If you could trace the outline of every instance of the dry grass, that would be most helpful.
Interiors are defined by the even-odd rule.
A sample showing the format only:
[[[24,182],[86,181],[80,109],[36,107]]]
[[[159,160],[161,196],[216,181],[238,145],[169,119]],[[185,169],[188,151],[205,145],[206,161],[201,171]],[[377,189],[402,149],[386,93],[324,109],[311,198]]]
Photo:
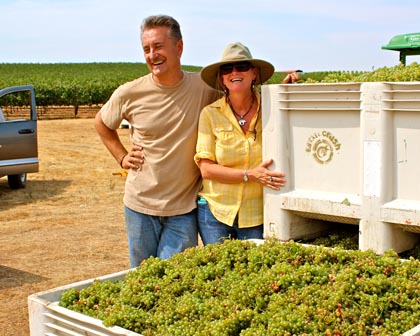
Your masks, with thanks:
[[[28,336],[29,332],[27,297],[31,294],[79,281],[127,269],[129,266],[122,200],[124,185],[124,177],[112,175],[120,170],[117,164],[103,146],[93,127],[93,119],[67,119],[65,120],[40,120],[38,126],[40,169],[39,173],[28,175],[27,188],[19,190],[9,190],[6,177],[0,179],[0,329],[2,336]],[[120,133],[125,143],[129,142],[127,129],[120,129]]]

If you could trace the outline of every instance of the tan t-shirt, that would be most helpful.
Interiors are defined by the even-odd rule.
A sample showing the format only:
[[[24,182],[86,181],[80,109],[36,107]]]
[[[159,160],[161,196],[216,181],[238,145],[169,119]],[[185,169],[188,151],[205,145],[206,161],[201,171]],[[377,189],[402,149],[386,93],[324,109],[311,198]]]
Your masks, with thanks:
[[[131,125],[131,143],[142,146],[145,159],[142,169],[137,171],[130,169],[126,182],[124,200],[124,204],[129,208],[135,211],[150,215],[161,216],[170,216],[188,213],[196,207],[196,199],[198,191],[201,185],[200,172],[193,159],[195,152],[199,114],[204,106],[217,99],[216,92],[205,84],[201,79],[199,73],[184,72],[184,76],[181,82],[174,86],[163,86],[154,82],[151,73],[145,76],[122,85],[114,92],[110,99],[101,109],[101,115],[104,122],[110,129],[117,129],[123,119],[127,119]]]

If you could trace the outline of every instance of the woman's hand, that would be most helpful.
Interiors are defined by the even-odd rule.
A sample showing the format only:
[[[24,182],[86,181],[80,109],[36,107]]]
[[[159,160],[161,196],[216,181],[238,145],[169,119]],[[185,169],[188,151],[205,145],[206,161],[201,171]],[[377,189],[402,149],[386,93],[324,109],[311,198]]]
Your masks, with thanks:
[[[248,170],[248,175],[250,180],[256,182],[260,183],[265,186],[275,190],[279,190],[284,186],[286,182],[284,173],[275,171],[270,171],[267,167],[272,164],[273,160],[271,159],[263,162],[260,165],[254,169]]]

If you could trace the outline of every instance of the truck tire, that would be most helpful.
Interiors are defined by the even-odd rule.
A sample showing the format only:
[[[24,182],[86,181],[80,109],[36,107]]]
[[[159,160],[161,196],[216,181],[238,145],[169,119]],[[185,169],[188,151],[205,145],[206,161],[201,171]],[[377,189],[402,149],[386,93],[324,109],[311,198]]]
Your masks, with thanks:
[[[10,188],[13,189],[25,188],[26,184],[27,177],[27,173],[20,173],[22,174],[12,175],[8,175],[8,183]]]

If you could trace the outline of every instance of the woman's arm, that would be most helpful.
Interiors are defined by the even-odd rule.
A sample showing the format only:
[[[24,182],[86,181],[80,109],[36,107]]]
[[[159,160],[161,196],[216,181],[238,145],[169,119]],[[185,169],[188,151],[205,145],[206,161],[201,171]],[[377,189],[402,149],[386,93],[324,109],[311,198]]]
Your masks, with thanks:
[[[249,182],[256,182],[273,189],[278,190],[285,185],[286,182],[284,173],[268,170],[267,167],[273,163],[271,159],[263,162],[257,168],[246,170],[236,169],[223,166],[207,159],[201,159],[198,163],[203,179],[214,180],[223,183],[232,184],[245,182],[247,176]]]

